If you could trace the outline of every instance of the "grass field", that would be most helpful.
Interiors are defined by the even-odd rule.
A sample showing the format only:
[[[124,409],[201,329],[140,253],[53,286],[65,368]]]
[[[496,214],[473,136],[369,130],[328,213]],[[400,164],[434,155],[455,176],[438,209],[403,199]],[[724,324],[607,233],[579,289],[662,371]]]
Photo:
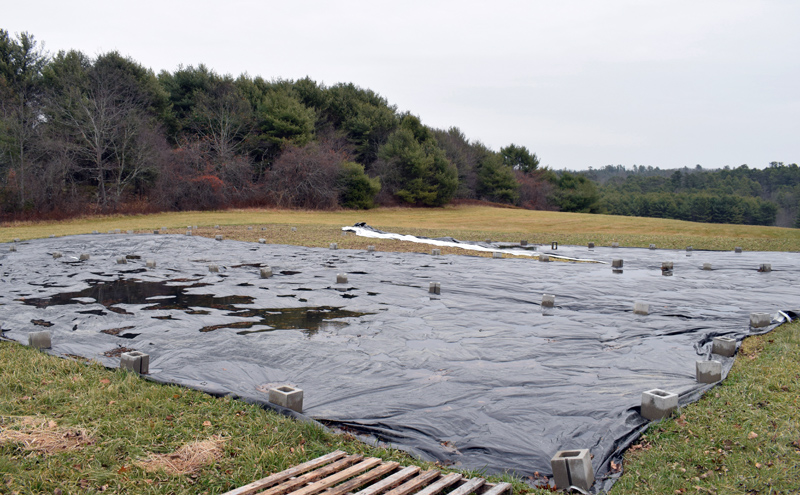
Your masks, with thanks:
[[[0,342],[0,494],[57,493],[137,493],[160,494],[219,493],[338,448],[425,466],[397,450],[367,447],[349,436],[336,435],[235,400],[215,398],[186,389],[149,383],[130,374],[79,361],[55,358],[16,344]],[[697,403],[682,409],[678,417],[653,425],[625,456],[624,473],[612,494],[665,493],[800,493],[800,324],[792,322],[767,335],[747,338],[727,379]],[[335,241],[342,248],[362,248],[373,243],[380,250],[429,251],[429,247],[341,235],[340,228],[362,220],[380,229],[432,236],[450,235],[457,238],[583,244],[591,240],[601,245],[616,241],[628,246],[681,248],[692,244],[695,249],[800,250],[800,230],[762,227],[694,224],[668,220],[553,213],[468,206],[433,210],[383,209],[366,212],[242,211],[89,218],[54,224],[42,223],[3,225],[0,241],[121,229],[145,232],[165,226],[173,233],[184,233],[188,224],[201,226],[197,234],[210,236],[222,232],[227,238],[324,247]],[[516,481],[516,493],[534,492],[526,484]]]
[[[658,247],[680,249],[690,245],[697,249],[731,250],[738,245],[746,250],[783,251],[800,251],[800,229],[720,224],[704,224],[662,219],[522,210],[476,206],[460,206],[436,209],[386,208],[364,211],[346,211],[324,212],[272,210],[240,210],[213,212],[185,212],[123,217],[114,216],[85,218],[56,223],[24,223],[4,224],[0,230],[0,242],[41,237],[88,233],[94,230],[104,233],[115,228],[145,232],[167,226],[170,232],[184,232],[188,225],[198,225],[202,234],[210,234],[214,225],[220,225],[230,237],[248,240],[266,237],[270,243],[325,246],[330,242],[339,242],[339,228],[362,221],[378,229],[432,237],[449,236],[465,240],[482,240],[517,241],[525,239],[532,243],[551,243],[583,245],[590,241],[600,246],[616,241],[622,246],[647,247],[654,242]],[[339,247],[363,247],[367,244],[383,244],[373,240],[352,239]],[[265,235],[261,233],[260,226],[270,226]],[[254,231],[246,231],[245,226],[255,226]],[[292,232],[290,226],[298,227],[298,232]]]

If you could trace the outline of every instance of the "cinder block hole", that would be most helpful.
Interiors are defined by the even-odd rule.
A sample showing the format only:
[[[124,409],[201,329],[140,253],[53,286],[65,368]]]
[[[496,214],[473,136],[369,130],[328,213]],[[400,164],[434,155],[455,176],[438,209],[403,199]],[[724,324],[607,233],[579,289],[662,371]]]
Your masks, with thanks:
[[[276,389],[282,392],[288,393],[294,391],[295,389],[291,387],[285,386],[283,386]]]
[[[565,451],[560,453],[559,452],[558,458],[570,458],[579,457],[581,453],[580,451]]]
[[[670,395],[669,393],[664,391],[658,390],[652,390],[651,393],[660,397],[666,397]]]

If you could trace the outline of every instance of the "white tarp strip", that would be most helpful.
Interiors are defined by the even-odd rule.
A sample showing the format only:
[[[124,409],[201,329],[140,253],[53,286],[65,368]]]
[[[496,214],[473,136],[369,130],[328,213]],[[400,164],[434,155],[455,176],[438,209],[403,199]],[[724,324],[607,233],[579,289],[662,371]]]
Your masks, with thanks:
[[[371,238],[397,240],[437,246],[453,247],[471,251],[486,252],[498,252],[518,256],[526,256],[538,259],[540,254],[539,252],[523,249],[506,249],[495,247],[488,247],[477,244],[466,243],[447,241],[393,233],[377,232],[371,229],[355,226],[344,226],[341,230],[353,232],[359,236]],[[599,263],[604,263],[596,260],[588,259],[574,258],[552,254],[548,254],[549,258],[567,261],[573,261]]]

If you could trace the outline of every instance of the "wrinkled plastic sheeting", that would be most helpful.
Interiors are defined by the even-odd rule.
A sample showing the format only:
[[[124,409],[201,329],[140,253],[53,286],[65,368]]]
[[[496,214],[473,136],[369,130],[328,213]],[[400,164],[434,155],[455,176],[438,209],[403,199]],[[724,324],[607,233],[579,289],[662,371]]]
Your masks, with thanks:
[[[84,356],[114,367],[120,359],[103,355],[121,345],[150,354],[150,378],[264,404],[269,385],[288,384],[305,389],[304,414],[330,424],[347,426],[422,456],[492,473],[510,470],[522,476],[550,472],[550,458],[560,449],[590,448],[599,486],[610,483],[609,464],[633,440],[646,421],[638,414],[642,391],[657,388],[679,393],[682,406],[712,387],[695,382],[695,360],[708,359],[713,336],[747,337],[750,312],[771,312],[774,326],[800,306],[799,257],[796,253],[674,251],[560,246],[558,254],[607,262],[614,258],[624,258],[624,273],[614,273],[606,263],[540,263],[533,260],[321,249],[216,240],[194,236],[122,234],[63,237],[20,242],[15,253],[0,248],[0,318],[5,337],[26,343],[28,333],[42,329],[33,320],[53,323],[53,354]],[[239,327],[200,332],[203,327],[256,320],[225,309],[203,307],[206,314],[190,314],[184,309],[147,309],[170,296],[156,296],[146,304],[126,304],[123,293],[79,299],[70,304],[39,307],[27,303],[85,289],[94,282],[120,280],[167,283],[193,295],[248,296],[253,300],[236,308],[277,308],[332,307],[370,314],[326,322],[316,333],[297,328],[239,335]],[[555,295],[555,309],[543,316],[540,304],[543,293]],[[632,312],[635,301],[650,303],[650,314],[643,317]],[[126,327],[133,339],[105,334],[100,330]],[[662,276],[661,262],[674,261],[674,276]],[[269,265],[276,276],[261,280],[258,267]],[[428,294],[429,282],[441,282],[441,295]],[[142,256],[117,265],[116,257],[129,254]],[[758,273],[758,265],[771,262],[773,272]],[[348,274],[348,284],[336,284],[336,273]],[[734,358],[716,356],[728,371]],[[155,259],[157,268],[145,269],[146,259]],[[221,273],[209,273],[208,264],[218,264]],[[90,259],[79,263],[80,253],[90,253]],[[709,261],[714,270],[701,269]],[[64,254],[53,260],[53,250]]]

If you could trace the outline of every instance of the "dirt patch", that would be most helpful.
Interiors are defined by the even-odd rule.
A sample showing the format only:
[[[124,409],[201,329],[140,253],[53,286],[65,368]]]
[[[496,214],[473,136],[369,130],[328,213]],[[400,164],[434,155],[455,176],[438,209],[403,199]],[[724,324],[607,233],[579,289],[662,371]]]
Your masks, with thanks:
[[[19,444],[25,450],[42,453],[47,455],[61,452],[77,450],[85,446],[94,444],[95,440],[83,429],[65,428],[60,428],[55,420],[39,417],[26,416],[22,417],[0,417],[0,444],[11,443]]]
[[[206,440],[193,442],[183,446],[175,452],[167,454],[151,454],[146,460],[137,462],[138,466],[148,471],[162,471],[172,475],[181,475],[194,473],[203,467],[221,458],[223,453],[222,446],[226,440],[218,436],[213,436]]]

